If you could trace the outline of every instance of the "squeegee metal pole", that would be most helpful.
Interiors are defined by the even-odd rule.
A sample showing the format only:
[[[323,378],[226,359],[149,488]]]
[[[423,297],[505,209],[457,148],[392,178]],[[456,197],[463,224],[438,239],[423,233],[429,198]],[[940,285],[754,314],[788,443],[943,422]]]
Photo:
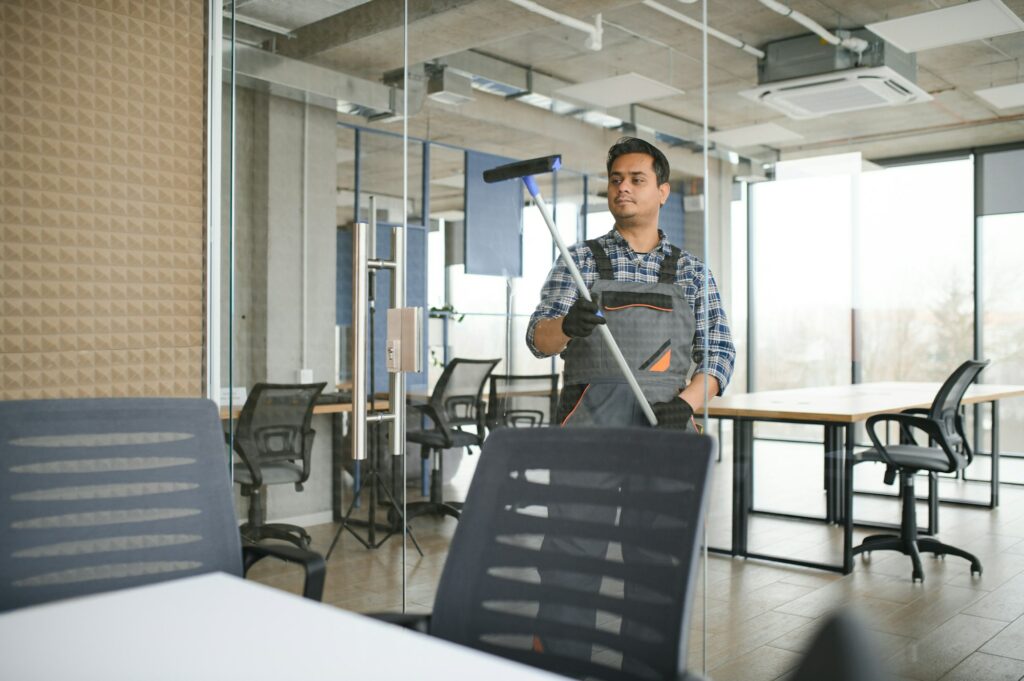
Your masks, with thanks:
[[[652,426],[658,426],[658,421],[639,384],[626,361],[611,332],[606,325],[599,325],[598,329],[617,364],[636,397],[647,419]],[[568,269],[582,297],[588,301],[592,299],[585,283],[555,225],[541,194],[537,191],[531,193],[552,236],[559,250],[561,258]]]

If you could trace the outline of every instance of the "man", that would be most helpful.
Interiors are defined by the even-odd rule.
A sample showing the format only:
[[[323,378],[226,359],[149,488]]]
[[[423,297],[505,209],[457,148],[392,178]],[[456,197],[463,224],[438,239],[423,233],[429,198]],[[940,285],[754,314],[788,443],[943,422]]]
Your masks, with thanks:
[[[608,204],[616,225],[607,235],[574,246],[569,250],[595,302],[582,299],[563,260],[557,260],[542,290],[540,302],[527,328],[527,344],[538,358],[561,353],[565,361],[563,390],[559,402],[557,421],[564,426],[628,426],[649,424],[641,407],[605,343],[593,330],[606,323],[651,405],[661,427],[694,430],[693,413],[704,406],[705,390],[710,397],[722,393],[732,373],[735,351],[715,281],[702,261],[670,244],[658,227],[659,212],[669,195],[669,164],[661,151],[641,139],[623,137],[608,151]],[[617,509],[575,504],[553,504],[548,506],[548,516],[569,521],[646,528],[657,525],[656,516],[623,512],[616,521]],[[536,619],[590,629],[597,626],[595,609],[554,598],[540,606]],[[540,550],[603,559],[608,551],[608,542],[564,533],[545,535]],[[591,573],[569,573],[540,569],[540,580],[547,587],[596,595],[602,587],[602,576],[597,568]],[[576,487],[619,485],[626,490],[632,485],[627,474],[551,470],[549,484]],[[533,650],[589,661],[594,651],[586,641],[572,639],[568,638],[534,635]],[[622,560],[656,565],[665,556],[623,549]],[[649,635],[644,623],[625,620],[620,624],[624,633],[642,638]],[[627,582],[623,585],[627,601],[645,590]],[[643,661],[622,659],[622,669],[643,669]],[[705,338],[710,351],[703,357]]]
[[[722,394],[733,372],[735,350],[715,280],[705,264],[689,253],[670,245],[658,227],[659,210],[669,196],[669,165],[663,153],[646,141],[625,136],[609,149],[607,160],[609,209],[615,219],[614,229],[602,237],[572,246],[570,252],[595,302],[581,298],[564,262],[557,260],[549,275],[527,329],[527,344],[538,358],[561,353],[565,363],[563,391],[559,403],[558,423],[567,426],[613,426],[644,425],[648,423],[633,393],[595,327],[607,323],[662,427],[693,429],[693,414],[704,407],[705,397]],[[703,356],[707,339],[708,357]]]

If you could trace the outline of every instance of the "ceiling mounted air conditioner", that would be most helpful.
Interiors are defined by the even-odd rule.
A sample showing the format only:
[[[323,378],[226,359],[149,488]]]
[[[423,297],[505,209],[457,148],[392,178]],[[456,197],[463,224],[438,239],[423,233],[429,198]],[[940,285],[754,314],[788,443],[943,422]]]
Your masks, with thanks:
[[[930,101],[934,98],[913,82],[887,66],[853,69],[762,85],[752,89],[739,92],[742,96],[774,108],[794,119],[804,119],[885,106],[895,106]]]
[[[836,31],[837,35],[859,37],[867,42],[868,47],[860,53],[826,43],[813,34],[778,41],[764,47],[765,57],[758,62],[758,86],[738,93],[747,98],[774,108],[795,119],[803,119],[886,106],[894,106],[931,101],[932,97],[916,84],[916,59],[914,55],[903,52],[864,28],[851,31]]]

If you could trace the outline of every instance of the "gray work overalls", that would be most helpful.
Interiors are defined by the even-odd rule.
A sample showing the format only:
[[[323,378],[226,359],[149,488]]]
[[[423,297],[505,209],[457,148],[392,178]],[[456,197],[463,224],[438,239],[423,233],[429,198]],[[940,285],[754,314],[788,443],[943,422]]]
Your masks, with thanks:
[[[695,316],[680,287],[675,283],[677,266],[681,251],[674,245],[662,261],[658,283],[615,281],[611,261],[596,239],[587,243],[596,261],[598,278],[590,290],[599,303],[611,332],[650,403],[663,402],[678,396],[687,381],[695,329]],[[559,401],[558,422],[565,426],[628,426],[649,424],[639,404],[599,332],[583,338],[574,338],[562,354],[564,361],[564,387]]]

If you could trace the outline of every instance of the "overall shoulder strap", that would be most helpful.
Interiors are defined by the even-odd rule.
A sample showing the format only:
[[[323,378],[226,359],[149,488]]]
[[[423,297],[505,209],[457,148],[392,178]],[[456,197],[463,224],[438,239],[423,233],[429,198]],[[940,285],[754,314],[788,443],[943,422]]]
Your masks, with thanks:
[[[659,277],[659,283],[667,283],[674,284],[676,281],[677,267],[678,261],[681,255],[681,250],[674,245],[670,245],[670,253],[664,257],[661,265]]]
[[[612,280],[614,279],[611,261],[606,252],[596,239],[592,239],[585,242],[595,258],[599,279],[606,280]]]

